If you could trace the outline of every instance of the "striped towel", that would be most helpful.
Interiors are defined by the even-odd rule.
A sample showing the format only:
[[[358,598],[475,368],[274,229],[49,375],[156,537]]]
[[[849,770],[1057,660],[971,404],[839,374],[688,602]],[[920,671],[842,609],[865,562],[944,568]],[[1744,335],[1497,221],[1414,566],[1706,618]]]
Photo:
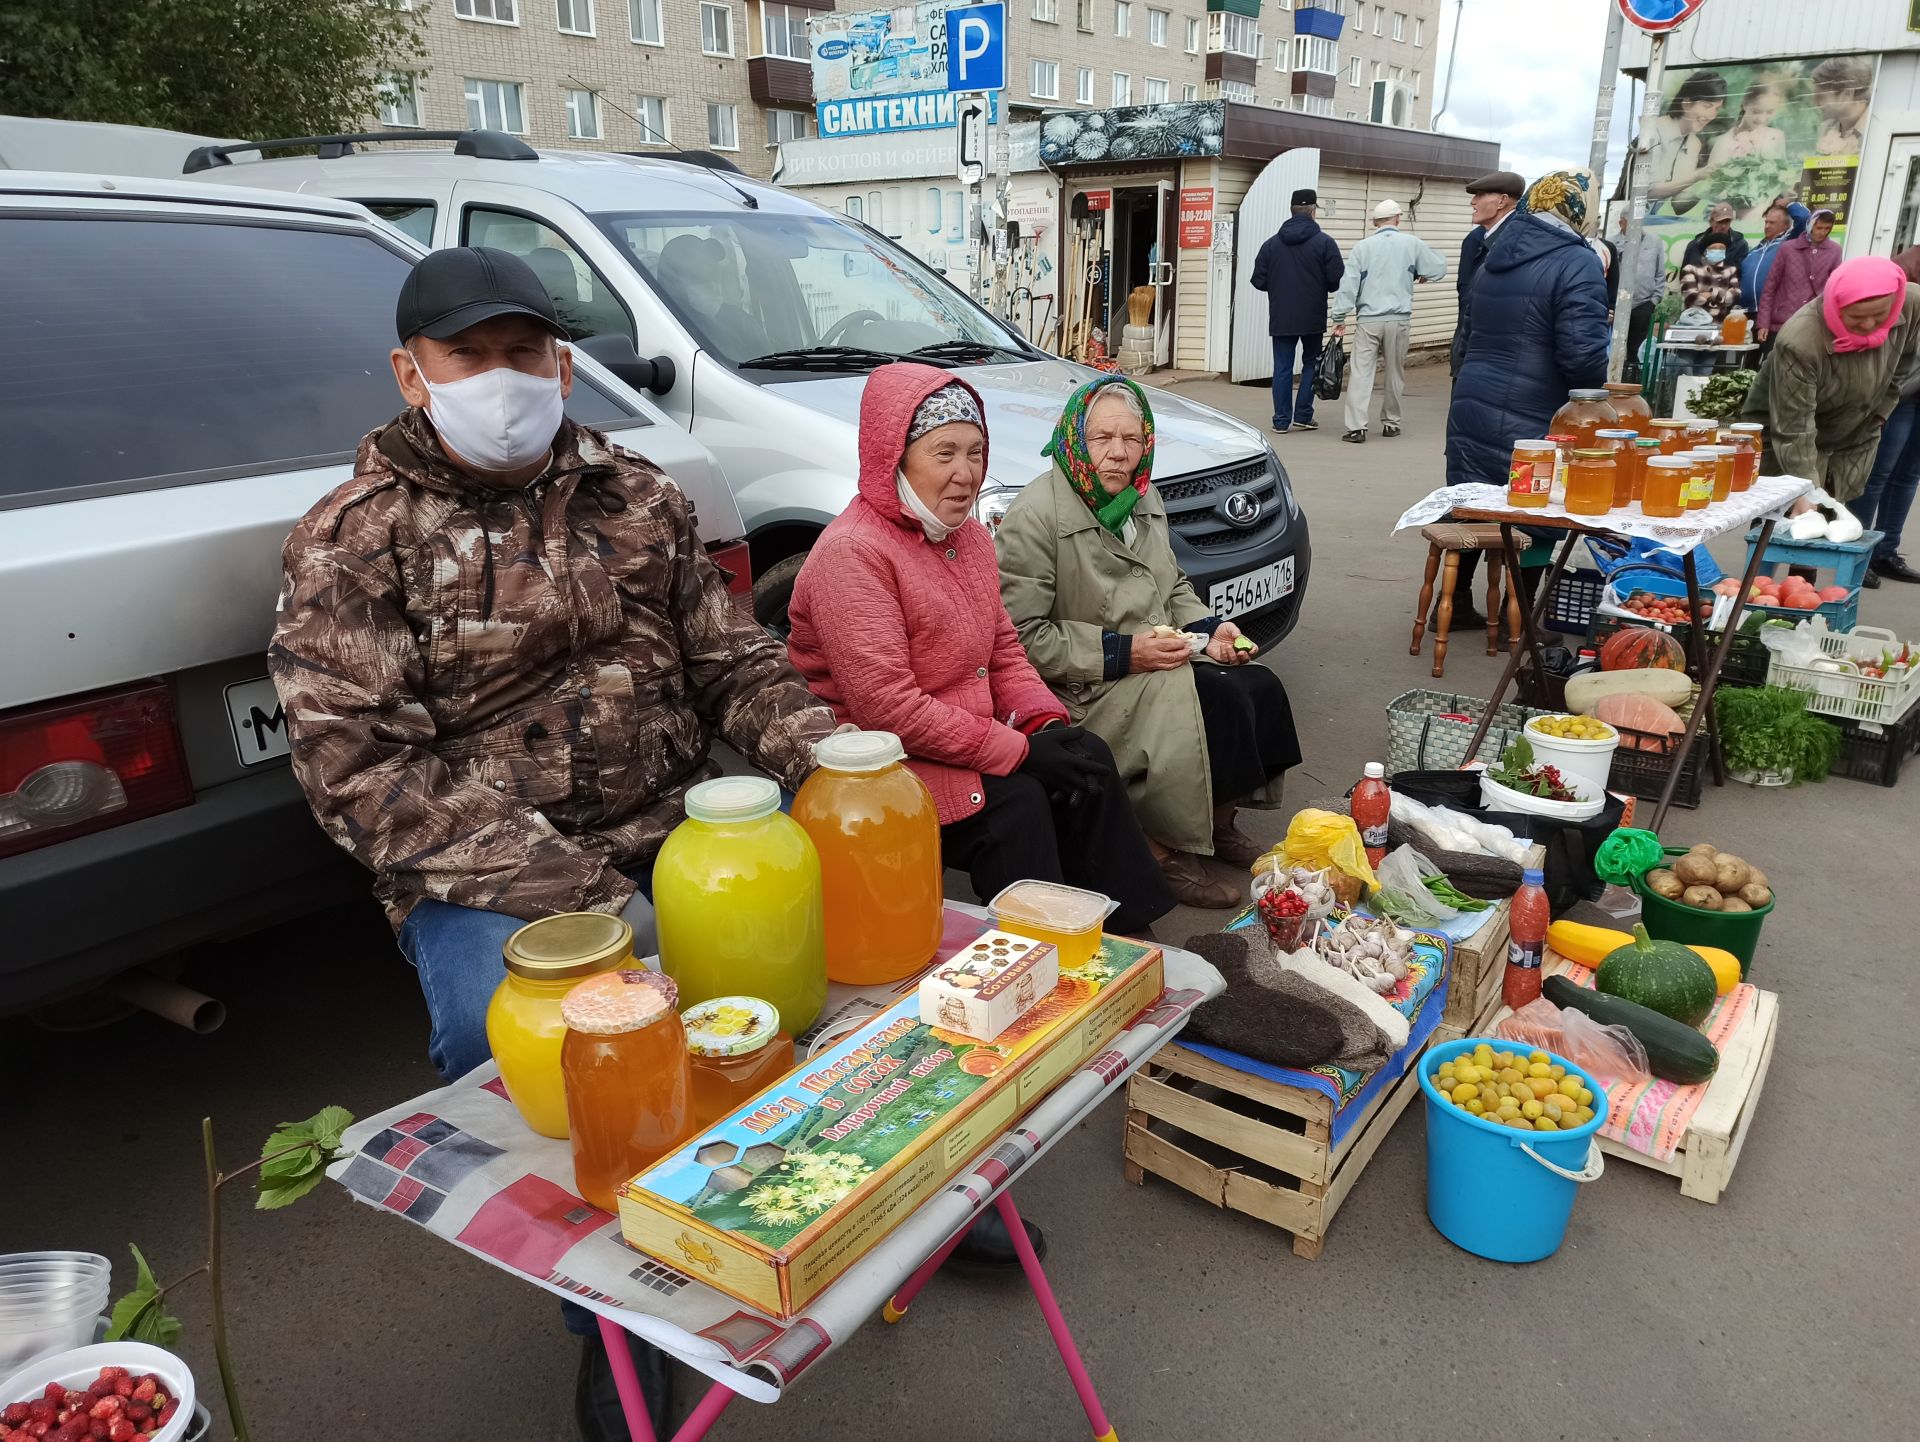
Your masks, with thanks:
[[[1671,1159],[1711,1083],[1685,1085],[1655,1078],[1642,1082],[1622,1081],[1607,1088],[1609,1116],[1599,1135],[1663,1164]],[[1758,988],[1743,982],[1717,1000],[1701,1030],[1723,1056],[1735,1034],[1753,1019]],[[1591,989],[1594,983],[1594,970],[1567,962],[1562,973],[1575,984]]]

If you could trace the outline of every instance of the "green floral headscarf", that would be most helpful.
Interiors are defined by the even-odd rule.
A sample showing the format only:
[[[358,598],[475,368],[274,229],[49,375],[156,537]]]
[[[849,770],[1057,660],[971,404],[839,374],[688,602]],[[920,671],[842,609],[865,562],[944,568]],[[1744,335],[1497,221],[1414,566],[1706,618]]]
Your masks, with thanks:
[[[1068,399],[1051,438],[1041,454],[1052,458],[1104,528],[1118,535],[1147,488],[1151,474],[1155,445],[1155,425],[1147,396],[1137,384],[1122,375],[1102,376],[1084,384]],[[1108,496],[1086,441],[1087,416],[1101,389],[1118,385],[1130,391],[1141,409],[1145,443],[1131,483],[1115,495]]]

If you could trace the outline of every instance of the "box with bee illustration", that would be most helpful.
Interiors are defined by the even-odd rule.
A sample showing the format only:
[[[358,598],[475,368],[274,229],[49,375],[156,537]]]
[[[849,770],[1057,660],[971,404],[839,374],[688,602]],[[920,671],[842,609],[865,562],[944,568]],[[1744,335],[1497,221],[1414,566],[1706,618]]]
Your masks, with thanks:
[[[922,979],[918,989],[921,1021],[981,1042],[991,1042],[1056,988],[1059,974],[1057,953],[1053,945],[994,929],[961,950]]]
[[[1061,970],[1050,945],[1014,937],[1036,989],[1036,1002],[988,1041],[921,1015],[921,994],[911,993],[620,1188],[619,1215],[629,1244],[775,1317],[792,1317],[1162,994],[1162,959],[1159,949],[1109,936],[1085,965]],[[997,942],[983,937],[987,974],[1013,972],[1015,963],[994,967]],[[934,973],[975,955],[970,942]],[[1019,975],[1005,989],[1018,994]]]

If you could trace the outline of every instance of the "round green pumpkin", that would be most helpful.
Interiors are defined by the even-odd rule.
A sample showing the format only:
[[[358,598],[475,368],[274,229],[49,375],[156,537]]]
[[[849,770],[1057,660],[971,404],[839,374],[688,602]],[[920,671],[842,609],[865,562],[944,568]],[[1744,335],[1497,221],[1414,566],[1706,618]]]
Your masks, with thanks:
[[[1644,924],[1634,925],[1634,941],[1611,952],[1599,966],[1594,982],[1597,990],[1638,1004],[1695,1028],[1710,1014],[1718,988],[1712,968],[1697,953],[1679,942],[1651,939]]]

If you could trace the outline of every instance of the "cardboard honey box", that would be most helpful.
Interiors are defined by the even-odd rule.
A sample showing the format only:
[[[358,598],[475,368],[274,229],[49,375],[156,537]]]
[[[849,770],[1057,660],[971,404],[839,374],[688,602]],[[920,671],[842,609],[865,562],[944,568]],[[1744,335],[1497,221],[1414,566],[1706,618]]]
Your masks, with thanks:
[[[775,1317],[791,1318],[995,1140],[1003,1131],[1162,994],[1162,954],[1153,947],[1109,937],[1085,966],[1062,971],[1052,991],[989,1044],[920,1020],[920,996],[912,993],[619,1189],[622,1234],[630,1245]]]
[[[1052,945],[993,929],[962,950],[919,982],[920,1017],[923,1022],[983,1042],[993,1042],[1022,1015],[1055,990],[1059,975],[1056,949]]]

